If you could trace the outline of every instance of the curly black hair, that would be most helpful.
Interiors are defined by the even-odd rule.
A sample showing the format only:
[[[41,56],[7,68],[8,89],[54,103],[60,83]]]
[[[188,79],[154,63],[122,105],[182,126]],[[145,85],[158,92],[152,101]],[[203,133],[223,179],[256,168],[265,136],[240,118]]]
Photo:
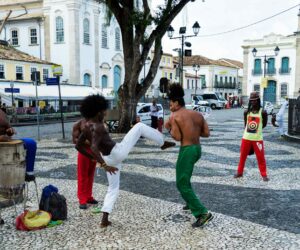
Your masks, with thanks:
[[[181,106],[185,106],[185,102],[183,97],[185,96],[184,91],[181,85],[179,84],[171,84],[169,88],[169,92],[168,95],[169,99],[175,102],[176,101],[178,101],[178,104]]]
[[[92,118],[96,116],[98,112],[104,111],[108,109],[108,103],[106,99],[102,96],[97,94],[98,95],[91,95],[86,97],[83,101],[80,108],[80,112],[83,117],[87,119],[88,119]]]

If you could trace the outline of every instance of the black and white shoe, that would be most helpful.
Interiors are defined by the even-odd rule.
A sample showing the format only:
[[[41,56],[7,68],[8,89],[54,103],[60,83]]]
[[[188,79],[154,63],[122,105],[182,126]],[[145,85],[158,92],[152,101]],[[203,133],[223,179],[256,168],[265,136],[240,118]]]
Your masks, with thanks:
[[[208,223],[209,221],[213,219],[213,215],[209,212],[209,213],[201,215],[198,217],[197,221],[192,224],[192,227],[201,227]]]

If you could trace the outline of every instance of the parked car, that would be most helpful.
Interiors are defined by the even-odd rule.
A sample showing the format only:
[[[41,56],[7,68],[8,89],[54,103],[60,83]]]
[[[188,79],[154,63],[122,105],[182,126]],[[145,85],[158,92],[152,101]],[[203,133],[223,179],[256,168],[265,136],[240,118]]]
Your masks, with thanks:
[[[192,109],[202,114],[205,120],[210,116],[211,112],[211,108],[206,106],[200,106],[200,105],[193,108],[195,109]]]
[[[136,115],[140,117],[140,121],[150,126],[151,124],[151,113],[150,108],[152,105],[152,103],[138,103],[136,110]],[[164,112],[163,108],[161,104],[157,104],[159,110],[158,113],[158,118],[164,118]]]
[[[204,100],[208,102],[210,107],[213,109],[219,108],[218,109],[224,108],[227,102],[221,95],[216,92],[207,92],[200,95],[202,96]]]
[[[192,105],[198,105],[205,106],[209,106],[209,105],[208,101],[205,101],[202,96],[198,95],[194,95],[192,98]]]

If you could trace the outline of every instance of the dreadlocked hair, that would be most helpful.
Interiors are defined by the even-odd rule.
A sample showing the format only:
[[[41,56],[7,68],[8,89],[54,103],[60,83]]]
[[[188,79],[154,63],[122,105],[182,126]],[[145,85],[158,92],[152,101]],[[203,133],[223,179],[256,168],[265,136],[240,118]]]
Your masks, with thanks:
[[[174,102],[177,101],[180,106],[185,106],[185,102],[183,97],[185,96],[184,91],[181,85],[179,84],[171,84],[169,88],[169,92],[168,96],[170,100]]]
[[[249,114],[250,113],[252,108],[251,102],[249,99],[248,105],[247,114]],[[259,97],[257,100],[259,108],[258,110],[263,107],[261,105],[261,100]]]
[[[98,95],[91,95],[86,97],[83,101],[80,108],[80,112],[83,117],[87,119],[89,119],[95,117],[99,112],[104,111],[108,109],[108,103],[106,99],[102,96],[97,94]]]

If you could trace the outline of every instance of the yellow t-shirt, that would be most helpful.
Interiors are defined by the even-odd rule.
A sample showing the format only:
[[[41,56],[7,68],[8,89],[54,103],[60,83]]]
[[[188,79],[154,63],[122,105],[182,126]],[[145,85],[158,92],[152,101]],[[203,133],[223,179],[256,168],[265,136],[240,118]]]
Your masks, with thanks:
[[[250,112],[247,116],[247,121],[246,126],[244,132],[243,139],[254,141],[259,141],[263,140],[262,127],[262,109],[260,109],[258,113],[254,113]]]

